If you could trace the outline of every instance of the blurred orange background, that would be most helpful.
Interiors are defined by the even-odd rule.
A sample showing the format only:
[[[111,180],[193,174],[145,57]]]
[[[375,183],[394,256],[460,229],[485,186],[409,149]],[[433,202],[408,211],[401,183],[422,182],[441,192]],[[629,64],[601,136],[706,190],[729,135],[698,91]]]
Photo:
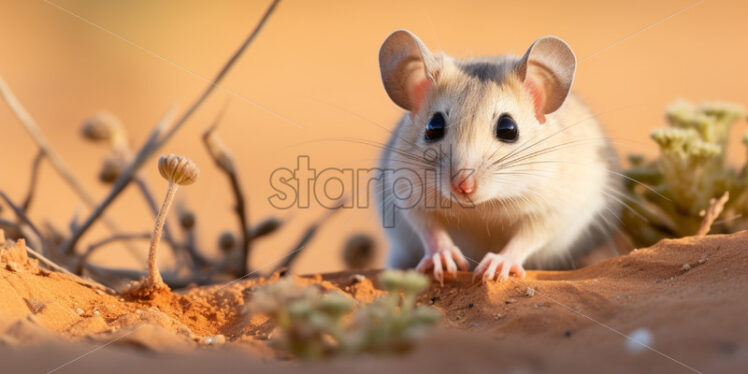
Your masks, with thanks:
[[[345,137],[383,142],[402,112],[388,98],[381,85],[377,59],[380,43],[395,29],[406,28],[416,33],[434,51],[443,50],[456,57],[511,53],[520,54],[538,37],[553,33],[569,42],[579,58],[575,89],[593,108],[623,154],[635,152],[656,156],[656,148],[649,138],[649,130],[663,125],[663,108],[674,99],[723,100],[748,104],[748,32],[745,27],[748,2],[720,0],[694,2],[690,0],[608,2],[604,1],[315,1],[283,0],[262,32],[213,95],[160,153],[183,153],[197,162],[202,172],[199,182],[177,193],[198,214],[199,240],[205,250],[215,254],[218,234],[236,226],[228,180],[212,165],[199,137],[227,102],[229,106],[219,130],[239,164],[241,181],[250,201],[250,218],[253,223],[268,215],[293,216],[291,223],[277,235],[257,243],[251,259],[254,267],[268,266],[285,254],[307,224],[325,212],[315,204],[311,209],[279,211],[268,204],[270,172],[279,167],[295,168],[297,155],[309,155],[314,169],[374,167],[379,149],[333,138]],[[184,111],[207,84],[203,77],[212,77],[255,25],[268,1],[89,1],[57,0],[53,2],[0,0],[0,73],[84,185],[100,200],[109,190],[96,179],[106,148],[85,142],[79,136],[81,120],[104,108],[124,121],[134,146],[141,144],[154,124],[173,103]],[[379,266],[387,249],[374,210],[351,209],[334,216],[300,257],[295,269],[300,272],[341,270],[340,250],[347,236],[364,231],[379,238]],[[18,202],[24,197],[36,146],[5,104],[0,103],[0,187]],[[47,162],[42,166],[41,187],[30,212],[33,219],[65,227],[76,210],[82,219],[89,211]],[[108,214],[130,232],[147,232],[152,228],[152,216],[135,189],[130,187],[113,205]],[[114,245],[99,252],[93,261],[108,265],[142,267]],[[160,201],[167,185],[158,175],[154,158],[143,171]],[[743,163],[745,152],[737,139],[746,126],[742,120],[736,128],[730,161]],[[83,245],[109,235],[100,224],[83,238]],[[148,243],[137,242],[145,254]]]

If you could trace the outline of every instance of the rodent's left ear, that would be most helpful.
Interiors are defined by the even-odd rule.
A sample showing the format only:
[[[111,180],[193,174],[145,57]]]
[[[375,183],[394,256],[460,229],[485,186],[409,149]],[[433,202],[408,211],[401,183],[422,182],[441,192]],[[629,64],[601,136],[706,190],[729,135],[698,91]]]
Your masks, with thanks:
[[[384,86],[391,99],[399,106],[412,112],[417,112],[429,88],[436,80],[442,66],[442,58],[433,55],[419,38],[407,30],[398,30],[389,35],[381,47],[379,54],[379,59],[381,75]]]
[[[532,93],[535,104],[536,115],[541,123],[545,122],[545,114],[549,114],[557,110],[563,103],[569,94],[574,78],[576,67],[576,58],[568,44],[561,39],[553,36],[546,36],[535,41],[530,47],[520,61],[517,67],[518,72],[525,85]]]

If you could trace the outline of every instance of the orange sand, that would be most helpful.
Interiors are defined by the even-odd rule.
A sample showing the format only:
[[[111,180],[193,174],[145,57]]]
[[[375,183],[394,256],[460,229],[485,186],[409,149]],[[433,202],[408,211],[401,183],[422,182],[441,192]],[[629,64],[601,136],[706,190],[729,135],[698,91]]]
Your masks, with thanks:
[[[748,300],[745,296],[748,283],[748,231],[735,234],[662,241],[655,246],[570,272],[530,271],[526,280],[512,280],[485,285],[472,283],[470,273],[460,273],[457,280],[440,287],[436,284],[419,297],[420,303],[431,304],[445,314],[440,327],[410,355],[361,360],[348,358],[308,365],[312,371],[333,369],[365,371],[424,369],[443,371],[456,369],[495,370],[513,368],[526,372],[563,371],[672,371],[735,372],[748,367]],[[243,281],[158,295],[152,301],[128,300],[86,287],[71,276],[47,271],[26,256],[22,241],[0,254],[0,342],[0,362],[11,371],[48,371],[102,344],[112,344],[63,368],[60,372],[76,372],[106,368],[110,371],[163,367],[184,372],[199,372],[208,368],[225,369],[292,370],[298,366],[278,363],[289,358],[267,345],[275,326],[264,317],[246,315],[243,306],[251,297],[251,287],[275,278]],[[371,280],[377,271],[366,271],[364,281],[354,282],[350,272],[298,277],[299,281],[345,292],[359,301],[369,302],[380,293]],[[627,349],[624,335],[645,327],[652,335],[651,349],[635,353]]]

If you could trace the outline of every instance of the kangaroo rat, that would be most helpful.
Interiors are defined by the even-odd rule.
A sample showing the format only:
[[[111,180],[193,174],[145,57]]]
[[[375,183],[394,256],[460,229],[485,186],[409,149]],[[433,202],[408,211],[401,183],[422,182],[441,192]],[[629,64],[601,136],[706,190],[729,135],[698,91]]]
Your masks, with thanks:
[[[616,154],[590,110],[570,91],[576,68],[576,58],[569,46],[559,38],[548,36],[536,40],[523,56],[484,57],[459,60],[443,54],[435,55],[411,32],[400,30],[391,34],[382,45],[379,55],[380,70],[386,91],[395,104],[408,111],[397,125],[382,153],[379,166],[381,184],[377,183],[380,215],[391,244],[387,266],[395,268],[416,268],[423,272],[433,271],[434,277],[443,283],[445,271],[455,276],[458,269],[470,269],[467,259],[482,259],[474,269],[474,278],[482,277],[484,281],[507,278],[510,274],[524,278],[525,266],[545,269],[566,267],[581,249],[594,249],[592,240],[609,240],[611,229],[608,218],[617,215],[621,200],[616,197],[621,183],[612,170],[617,167]]]

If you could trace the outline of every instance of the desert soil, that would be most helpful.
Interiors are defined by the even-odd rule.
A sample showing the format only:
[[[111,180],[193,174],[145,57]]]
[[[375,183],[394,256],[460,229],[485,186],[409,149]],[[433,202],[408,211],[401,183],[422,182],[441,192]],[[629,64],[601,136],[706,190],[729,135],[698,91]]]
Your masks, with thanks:
[[[471,273],[462,273],[442,287],[434,283],[419,299],[422,304],[432,305],[445,314],[438,328],[407,355],[351,357],[303,364],[304,371],[323,372],[342,370],[361,372],[404,371],[447,372],[470,370],[520,372],[746,372],[748,368],[748,231],[735,234],[662,241],[654,246],[573,271],[529,271],[527,278],[484,284],[471,282]],[[48,271],[26,255],[24,243],[7,241],[0,250],[0,363],[2,372],[71,372],[105,371],[109,373],[168,368],[170,372],[241,371],[283,372],[301,369],[300,364],[269,345],[275,326],[264,317],[248,315],[245,310],[254,286],[278,278],[244,280],[221,285],[166,292],[149,301],[136,300],[90,288],[69,275]],[[301,282],[344,292],[360,302],[369,302],[382,293],[373,281],[378,271],[346,272],[296,277]],[[626,337],[648,335],[647,348]]]

